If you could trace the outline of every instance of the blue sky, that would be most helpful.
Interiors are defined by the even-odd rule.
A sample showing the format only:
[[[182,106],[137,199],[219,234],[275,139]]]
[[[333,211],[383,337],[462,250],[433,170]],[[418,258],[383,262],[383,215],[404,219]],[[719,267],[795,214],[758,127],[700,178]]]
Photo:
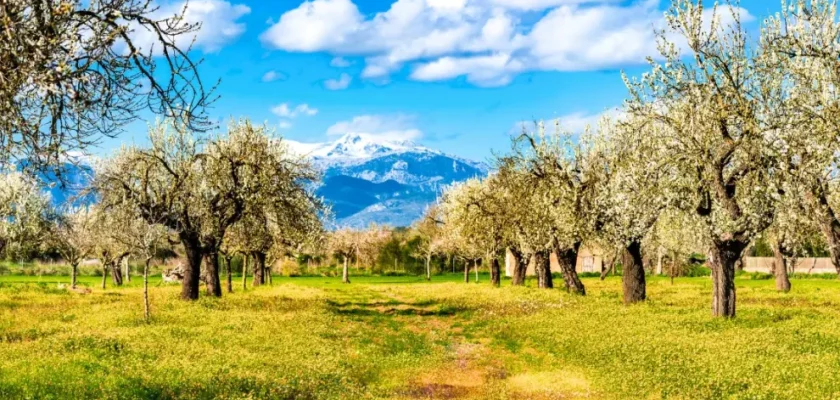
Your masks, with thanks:
[[[269,124],[287,139],[308,142],[332,140],[344,132],[366,133],[388,139],[407,139],[457,155],[479,160],[488,158],[493,150],[505,151],[513,128],[522,121],[559,118],[572,129],[578,129],[604,112],[621,104],[626,92],[619,74],[622,69],[633,76],[645,71],[644,56],[655,55],[652,27],[659,22],[668,0],[312,0],[305,2],[294,0],[191,0],[187,18],[204,23],[196,41],[197,52],[206,59],[201,72],[207,82],[222,78],[217,94],[221,96],[211,112],[215,118],[246,117]],[[753,0],[741,2],[743,20],[749,30],[757,30],[757,20],[779,8],[779,1]],[[107,152],[123,143],[144,143],[146,125],[137,123],[119,138],[103,142],[99,152]],[[181,7],[181,2],[162,3],[161,14]]]

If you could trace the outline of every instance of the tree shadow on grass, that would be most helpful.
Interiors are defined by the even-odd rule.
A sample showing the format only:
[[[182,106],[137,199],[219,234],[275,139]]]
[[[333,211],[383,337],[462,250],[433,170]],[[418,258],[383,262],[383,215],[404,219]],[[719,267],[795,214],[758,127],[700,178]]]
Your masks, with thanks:
[[[416,303],[407,303],[394,300],[365,302],[338,302],[327,299],[327,304],[330,311],[339,315],[364,316],[388,316],[392,315],[411,316],[452,316],[467,310],[462,308],[430,301],[424,301]]]

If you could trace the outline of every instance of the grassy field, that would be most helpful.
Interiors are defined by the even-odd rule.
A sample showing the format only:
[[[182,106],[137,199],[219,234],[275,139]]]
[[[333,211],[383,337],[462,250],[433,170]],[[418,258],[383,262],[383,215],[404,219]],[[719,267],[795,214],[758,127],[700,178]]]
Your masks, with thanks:
[[[576,298],[561,291],[511,287],[491,288],[485,275],[481,284],[460,284],[461,275],[436,276],[430,285],[414,277],[354,277],[352,285],[340,285],[338,278],[276,278],[273,286],[242,292],[237,281],[236,292],[221,299],[203,298],[191,304],[178,300],[178,286],[152,286],[153,322],[142,322],[142,297],[137,277],[128,288],[98,290],[99,278],[82,278],[95,292],[86,296],[56,289],[61,277],[0,276],[0,398],[299,398],[303,399],[428,398],[520,399],[739,398],[749,399],[840,398],[840,280],[794,280],[792,294],[776,294],[771,280],[753,280],[743,276],[737,281],[739,309],[736,320],[712,319],[709,310],[711,283],[708,278],[679,278],[674,286],[662,278],[650,279],[646,304],[628,307],[620,305],[620,279],[584,279],[589,296]]]

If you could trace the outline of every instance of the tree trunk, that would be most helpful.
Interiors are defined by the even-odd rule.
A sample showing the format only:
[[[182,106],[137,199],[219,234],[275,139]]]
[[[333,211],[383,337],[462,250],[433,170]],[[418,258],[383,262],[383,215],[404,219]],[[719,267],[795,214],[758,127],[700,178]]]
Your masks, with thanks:
[[[204,260],[206,275],[206,286],[207,294],[217,297],[222,297],[222,290],[219,271],[219,257],[217,252],[212,251],[205,255]]]
[[[102,276],[101,289],[104,290],[105,290],[106,286],[106,282],[108,273],[108,265],[107,263],[103,263],[103,272]]]
[[[426,274],[426,280],[429,281],[431,280],[431,271],[430,267],[431,259],[431,254],[427,253],[425,260]]]
[[[670,270],[670,280],[672,286],[674,284],[674,280],[676,273],[677,254],[675,250],[673,253],[672,251],[672,256]]]
[[[744,242],[736,240],[715,240],[710,252],[713,287],[712,316],[730,318],[735,317],[736,306],[736,298],[734,278],[735,272],[735,264],[748,244]]]
[[[606,280],[605,279],[610,272],[610,271],[614,270],[615,266],[615,262],[614,258],[610,258],[607,262],[608,263],[604,265],[603,264],[601,273],[600,278],[601,281]]]
[[[350,284],[349,273],[348,257],[344,255],[343,260],[343,261],[342,283]]]
[[[110,262],[110,269],[112,277],[112,280],[115,286],[123,286],[123,277],[121,268],[120,263],[121,259],[115,259]]]
[[[543,251],[535,253],[534,258],[535,268],[538,280],[538,288],[549,289],[553,288],[553,278],[551,273],[550,258],[550,253]]]
[[[510,250],[513,256],[515,265],[513,271],[512,284],[515,286],[520,286],[524,285],[527,272],[528,263],[527,260],[528,258],[524,256],[522,252],[517,248],[511,247]]]
[[[476,260],[475,261],[474,265],[475,275],[475,282],[478,283],[479,283],[479,270],[482,264],[483,260],[480,258]]]
[[[131,282],[131,276],[130,271],[129,256],[128,258],[127,256],[123,258],[124,269],[125,279],[126,282],[129,283]]]
[[[187,262],[185,266],[184,277],[182,284],[181,298],[185,300],[195,300],[199,298],[200,275],[200,268],[202,260],[202,255],[200,243],[197,238],[192,237],[192,235],[181,234],[181,238],[187,258]]]
[[[265,284],[265,260],[266,256],[265,253],[259,252],[253,252],[253,259],[254,263],[253,267],[254,273],[253,279],[252,286],[257,287]]]
[[[785,250],[781,241],[777,241],[773,247],[774,253],[774,272],[777,291],[786,293],[790,291],[791,287],[791,283],[788,276],[787,259],[785,256]]]
[[[243,258],[242,263],[242,288],[244,292],[247,288],[247,280],[248,260],[249,258],[247,254],[243,254],[242,257]]]
[[[144,307],[144,318],[147,323],[150,321],[150,307],[148,287],[148,279],[151,257],[147,257],[145,260],[143,274],[143,285]]]
[[[469,275],[470,269],[469,262],[466,260],[465,259],[464,266],[464,281],[465,283],[469,283],[470,278]]]
[[[840,221],[838,221],[834,211],[829,204],[827,199],[824,193],[816,193],[806,192],[806,198],[813,202],[816,210],[818,210],[817,221],[824,238],[825,238],[832,262],[839,276],[840,276]]]
[[[663,250],[662,246],[658,246],[657,249],[657,258],[656,271],[656,275],[658,276],[662,275],[663,271],[662,264],[663,254]]]
[[[226,284],[228,293],[233,293],[232,274],[232,264],[231,266],[232,257],[227,255],[224,258],[226,270]]]
[[[501,270],[500,263],[497,257],[492,257],[491,262],[491,281],[492,285],[496,287],[500,287],[501,274]]]
[[[570,248],[566,249],[562,249],[555,247],[555,252],[560,266],[564,281],[564,286],[568,292],[582,295],[586,295],[585,288],[577,275],[576,266],[578,253],[581,243],[577,242]]]
[[[77,283],[78,267],[78,263],[72,263],[71,266],[71,289],[76,289]]]
[[[273,287],[273,281],[272,268],[273,264],[269,264],[267,263],[265,267],[265,273],[268,285]]]
[[[624,248],[622,259],[622,264],[624,267],[622,280],[624,301],[625,304],[630,304],[646,300],[646,289],[645,272],[642,265],[641,243],[634,241]],[[657,269],[661,269],[661,255]]]

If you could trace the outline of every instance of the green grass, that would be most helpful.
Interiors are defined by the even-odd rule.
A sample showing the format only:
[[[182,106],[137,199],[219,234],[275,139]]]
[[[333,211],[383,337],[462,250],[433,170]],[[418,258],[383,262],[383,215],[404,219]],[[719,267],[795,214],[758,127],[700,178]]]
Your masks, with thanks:
[[[647,398],[701,399],[718,398],[760,399],[840,397],[840,280],[795,279],[791,294],[775,293],[773,281],[738,277],[738,316],[734,321],[710,318],[710,278],[679,278],[673,287],[667,278],[651,278],[648,285],[649,302],[629,307],[620,304],[620,278],[585,278],[588,297],[574,297],[557,290],[510,287],[508,279],[499,290],[489,286],[486,274],[479,284],[463,284],[460,273],[433,277],[432,284],[415,277],[352,276],[352,285],[342,285],[339,278],[274,278],[274,286],[240,291],[241,281],[234,279],[235,292],[220,299],[205,298],[189,303],[178,300],[179,287],[152,282],[153,321],[147,325],[142,319],[141,280],[136,276],[127,287],[99,290],[100,278],[83,276],[80,281],[93,289],[93,294],[77,295],[56,288],[66,277],[0,276],[0,398],[257,398],[334,399],[396,398],[555,399],[578,398],[608,399]]]

